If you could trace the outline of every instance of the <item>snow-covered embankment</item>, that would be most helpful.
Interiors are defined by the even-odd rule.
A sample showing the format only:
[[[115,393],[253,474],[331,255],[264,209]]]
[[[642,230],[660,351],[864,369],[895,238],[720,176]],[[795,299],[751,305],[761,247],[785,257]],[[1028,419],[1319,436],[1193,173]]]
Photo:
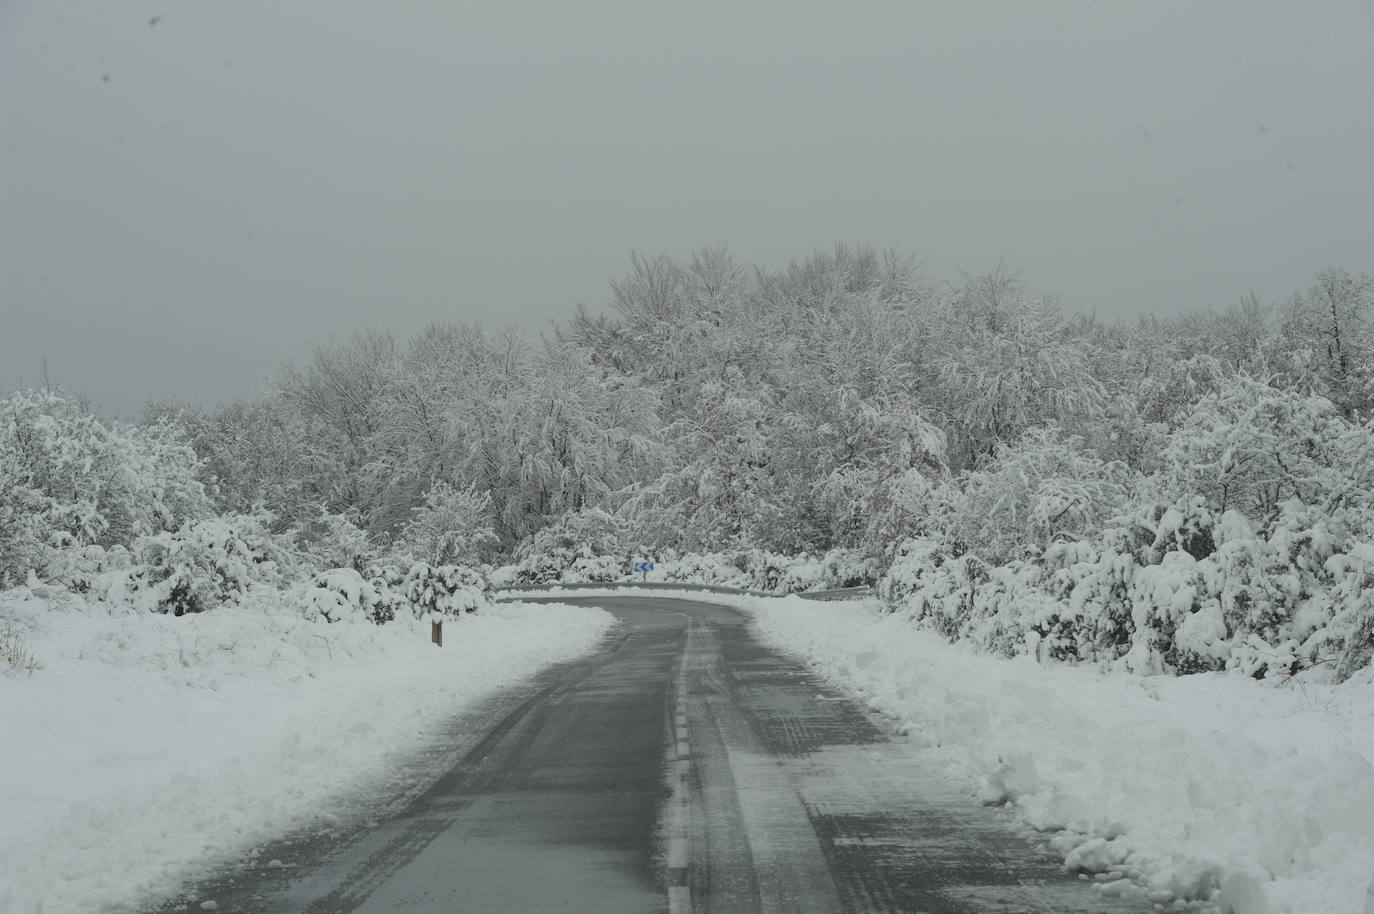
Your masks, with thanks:
[[[1374,914],[1374,684],[1369,675],[1341,686],[1260,682],[1230,673],[1148,678],[1071,666],[1043,667],[1026,657],[1009,660],[971,652],[866,603],[809,603],[800,599],[731,599],[750,610],[764,639],[801,657],[843,687],[893,719],[928,761],[965,782],[986,802],[1006,801],[1030,825],[1056,834],[1052,841],[1071,867],[1094,874],[1105,885],[1128,875],[1160,902],[1177,898],[1210,899],[1234,914]]]
[[[21,589],[0,595],[0,619],[20,633],[41,666],[30,674],[0,676],[0,908],[10,914],[95,911],[173,889],[196,868],[291,829],[328,825],[349,812],[340,805],[349,792],[394,778],[391,761],[424,745],[466,708],[551,664],[591,651],[614,620],[595,608],[509,604],[446,625],[444,649],[429,645],[428,624],[400,620],[386,625],[310,623],[278,607],[228,609],[179,618],[156,614],[109,614],[97,606],[63,610]]]

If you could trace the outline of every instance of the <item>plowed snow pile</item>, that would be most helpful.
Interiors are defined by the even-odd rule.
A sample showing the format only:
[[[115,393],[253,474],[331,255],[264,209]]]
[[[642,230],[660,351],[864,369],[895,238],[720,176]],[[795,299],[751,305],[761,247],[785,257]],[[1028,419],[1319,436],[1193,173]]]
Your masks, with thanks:
[[[748,608],[766,640],[807,660],[812,666],[896,721],[925,758],[966,783],[986,802],[1008,802],[1028,824],[1056,834],[1052,842],[1071,868],[1094,874],[1104,886],[1128,876],[1161,904],[1183,899],[1208,900],[1235,914],[1374,914],[1374,686],[1369,677],[1340,686],[1263,682],[1232,674],[1144,677],[975,654],[878,610],[876,604],[746,598],[729,601]]]
[[[337,823],[344,791],[388,779],[391,761],[424,745],[466,708],[548,665],[590,651],[615,620],[599,609],[508,604],[449,622],[442,650],[429,644],[428,626],[401,620],[385,625],[313,623],[279,610],[225,609],[179,618],[155,614],[107,614],[97,606],[64,611],[22,589],[0,594],[0,621],[41,664],[31,672],[0,676],[0,910],[10,914],[93,912],[173,889],[188,869],[293,829]]]

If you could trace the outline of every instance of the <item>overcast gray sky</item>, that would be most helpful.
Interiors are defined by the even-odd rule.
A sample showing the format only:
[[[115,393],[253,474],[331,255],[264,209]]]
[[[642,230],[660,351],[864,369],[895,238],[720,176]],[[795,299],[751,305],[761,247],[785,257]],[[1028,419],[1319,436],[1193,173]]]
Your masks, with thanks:
[[[132,413],[147,396],[213,401],[246,394],[281,361],[305,358],[314,344],[371,324],[407,335],[431,319],[543,325],[581,301],[599,307],[632,249],[681,255],[723,241],[742,259],[775,267],[842,240],[913,251],[937,276],[985,269],[1003,257],[1033,285],[1107,318],[1231,303],[1248,287],[1283,298],[1325,265],[1374,268],[1374,0],[1081,2],[1077,0],[755,4],[366,2],[359,0],[0,0],[0,387],[36,377],[45,354],[53,376],[88,391],[107,412]]]

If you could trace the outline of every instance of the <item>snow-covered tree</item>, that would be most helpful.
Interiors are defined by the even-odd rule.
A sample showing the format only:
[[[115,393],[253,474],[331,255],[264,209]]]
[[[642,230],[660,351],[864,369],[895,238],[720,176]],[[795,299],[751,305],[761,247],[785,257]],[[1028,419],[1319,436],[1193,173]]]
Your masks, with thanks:
[[[1276,518],[1283,503],[1294,497],[1307,504],[1323,504],[1340,492],[1348,498],[1357,495],[1350,485],[1350,473],[1363,480],[1367,472],[1346,457],[1368,433],[1360,435],[1324,397],[1277,389],[1261,381],[1238,375],[1223,382],[1217,394],[1203,398],[1175,431],[1165,452],[1161,484],[1165,491],[1180,495],[1200,493],[1217,514],[1236,509],[1262,525]]]
[[[1102,530],[1106,521],[1124,509],[1131,490],[1130,474],[1123,464],[1103,461],[1079,439],[1051,426],[1030,429],[1014,444],[999,444],[990,461],[966,477],[950,530],[952,541],[994,563],[1042,551],[1055,541],[1091,538]]]
[[[478,565],[499,542],[490,524],[492,501],[490,493],[477,491],[473,486],[461,490],[444,481],[433,486],[425,496],[423,504],[416,508],[403,528],[397,541],[399,547],[432,565],[463,564]]]
[[[1054,423],[1075,433],[1088,434],[1105,411],[1106,400],[1102,384],[1092,373],[1085,346],[1069,333],[1054,302],[1030,294],[1013,282],[998,282],[989,290],[974,282],[958,305],[966,310],[951,316],[965,318],[969,336],[944,357],[940,380],[958,444],[970,465],[993,454],[999,443],[1016,440],[1026,429]]]
[[[1292,351],[1290,365],[1298,383],[1309,381],[1348,414],[1367,412],[1371,403],[1366,394],[1367,383],[1374,373],[1374,277],[1365,274],[1353,275],[1347,270],[1332,267],[1319,272],[1307,291],[1294,295],[1283,310],[1283,334]]]
[[[17,577],[44,564],[45,550],[66,545],[128,545],[134,538],[176,528],[189,520],[203,518],[211,512],[211,502],[199,477],[201,466],[178,424],[166,420],[143,426],[103,421],[88,412],[78,400],[56,392],[20,390],[0,400],[0,541],[0,576]]]

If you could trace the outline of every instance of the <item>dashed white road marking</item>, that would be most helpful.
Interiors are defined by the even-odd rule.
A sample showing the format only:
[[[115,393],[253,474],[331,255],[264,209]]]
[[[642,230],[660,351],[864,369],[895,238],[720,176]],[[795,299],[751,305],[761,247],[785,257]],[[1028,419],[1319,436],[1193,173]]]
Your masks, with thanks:
[[[673,726],[676,756],[672,770],[676,777],[670,779],[674,802],[668,807],[668,842],[666,858],[669,884],[667,888],[669,914],[691,914],[692,908],[691,890],[687,883],[690,860],[689,838],[690,814],[690,749],[686,697],[686,680],[680,662],[675,687],[676,695]],[[683,613],[688,622],[686,641],[683,651],[684,659],[691,651],[694,643],[692,618]]]
[[[688,864],[688,844],[686,835],[678,835],[670,839],[667,856],[667,864],[669,869],[685,869]]]
[[[690,889],[686,886],[670,886],[668,890],[669,914],[692,914],[692,905]]]

